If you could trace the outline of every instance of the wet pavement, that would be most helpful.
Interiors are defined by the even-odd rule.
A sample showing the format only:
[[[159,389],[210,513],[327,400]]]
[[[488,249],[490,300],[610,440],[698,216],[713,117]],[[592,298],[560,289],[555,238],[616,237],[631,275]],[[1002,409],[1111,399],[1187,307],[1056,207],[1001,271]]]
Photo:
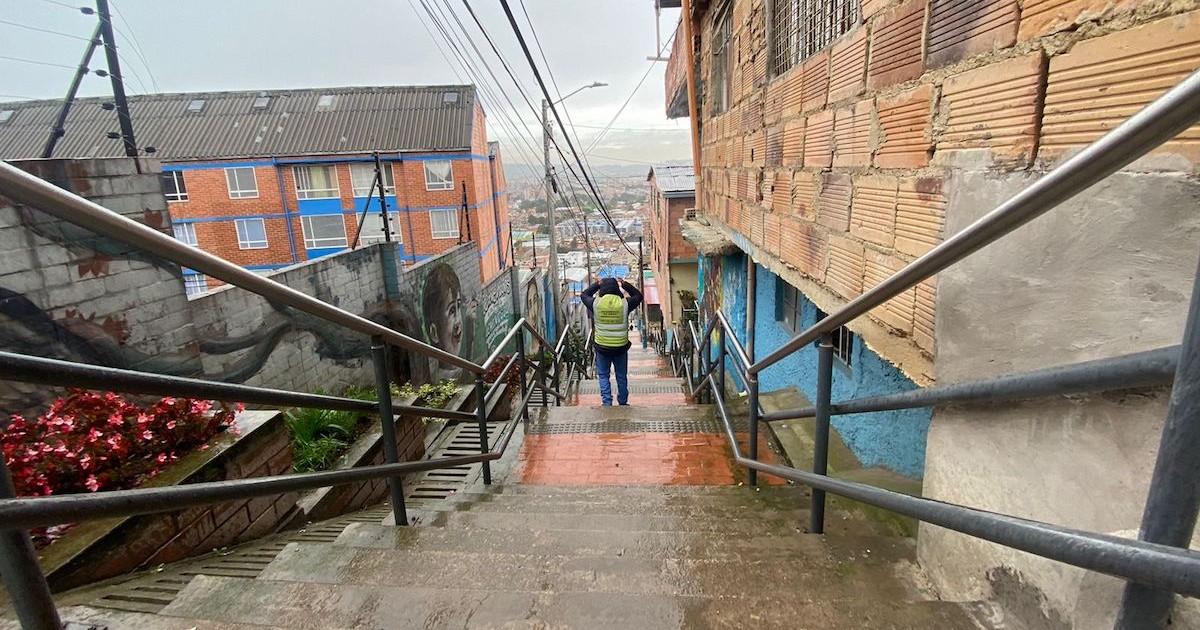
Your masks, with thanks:
[[[277,628],[419,628],[674,629],[741,628],[803,630],[928,630],[980,628],[962,604],[940,601],[916,568],[914,540],[882,531],[873,523],[831,508],[824,536],[805,535],[810,492],[790,485],[738,487],[744,472],[731,465],[731,453],[711,406],[691,404],[655,356],[634,347],[631,407],[600,407],[589,398],[587,382],[575,405],[540,409],[494,470],[495,484],[468,486],[417,517],[417,527],[394,527],[381,509],[310,526],[322,535],[285,534],[213,555],[222,562],[237,564],[253,553],[267,562],[252,576],[207,570],[197,561],[122,579],[122,588],[159,589],[163,576],[179,576],[180,590],[160,604],[97,598],[104,586],[63,595],[64,619],[135,630]],[[745,449],[745,426],[735,425],[734,430]],[[763,459],[775,459],[766,443],[759,443]],[[16,627],[0,618],[0,630]]]

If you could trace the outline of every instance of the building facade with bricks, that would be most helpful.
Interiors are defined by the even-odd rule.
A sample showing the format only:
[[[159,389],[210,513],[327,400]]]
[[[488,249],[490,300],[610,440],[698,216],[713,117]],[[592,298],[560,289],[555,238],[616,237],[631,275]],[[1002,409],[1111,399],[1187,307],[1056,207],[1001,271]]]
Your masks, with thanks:
[[[356,244],[379,242],[385,237],[373,156],[379,154],[391,239],[402,244],[398,251],[403,260],[413,265],[471,240],[479,245],[484,282],[510,264],[507,193],[498,143],[488,141],[486,116],[471,85],[450,85],[142,95],[130,97],[131,114],[139,146],[154,147],[163,169],[163,186],[177,238],[252,270],[269,271],[341,251]],[[105,137],[115,120],[98,99],[80,99],[74,106],[54,156],[84,158],[119,154],[122,143]],[[0,105],[6,116],[0,126],[0,155],[7,159],[35,157],[57,112],[58,102],[33,101]],[[185,270],[190,293],[212,288],[220,283]]]
[[[706,308],[721,308],[744,327],[748,280],[755,282],[755,341],[759,358],[937,246],[1087,146],[1200,68],[1200,1],[1144,2],[1097,0],[729,0],[688,2],[691,40],[681,25],[666,76],[666,107],[672,118],[698,112],[693,131],[699,158],[696,188],[698,218],[736,252],[701,256],[700,286]],[[835,335],[834,400],[979,379],[1179,344],[1194,275],[1200,220],[1195,212],[1200,129],[1193,127],[1085,192],[982,251],[859,318]],[[1133,396],[1094,396],[993,408],[940,408],[905,417],[876,414],[834,419],[834,429],[864,467],[880,467],[922,480],[924,496],[1095,531],[1136,535],[1166,410],[1165,391]],[[1078,627],[1107,627],[1121,589],[1115,581],[937,528],[922,525],[918,542],[921,563],[945,597],[1041,601],[1032,615]],[[815,394],[815,349],[807,348],[761,374],[763,392],[792,387],[810,398]],[[688,63],[695,69],[698,98],[688,103]]]
[[[679,222],[694,214],[695,204],[694,166],[657,165],[651,168],[647,178],[650,185],[647,231],[646,235],[651,266],[658,281],[658,288],[664,295],[660,296],[664,326],[670,327],[681,320],[683,307],[678,291],[697,292],[697,252],[695,246],[683,238]]]

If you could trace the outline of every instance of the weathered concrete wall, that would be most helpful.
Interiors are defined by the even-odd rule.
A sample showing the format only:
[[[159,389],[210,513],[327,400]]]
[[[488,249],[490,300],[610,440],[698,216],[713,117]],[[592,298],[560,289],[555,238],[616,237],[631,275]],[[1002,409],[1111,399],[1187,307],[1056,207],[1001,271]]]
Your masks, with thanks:
[[[178,267],[35,209],[0,200],[0,315],[0,348],[24,354],[176,375],[197,376],[201,370],[194,329]],[[105,159],[97,160],[37,160],[15,163],[18,167],[136,221],[170,234],[170,219],[159,179],[157,160],[142,160],[140,167],[131,159]],[[61,390],[2,381],[0,390],[5,412],[39,413]]]
[[[1200,184],[1184,173],[1120,173],[940,275],[938,301],[938,382],[946,384],[1179,344],[1196,265],[1200,223],[1196,208]],[[924,493],[932,498],[1100,532],[1137,531],[1167,405],[1167,391],[1154,391],[1047,399],[990,407],[940,408],[935,413],[928,446]],[[1004,602],[1067,625],[1075,616],[1081,581],[1087,573],[924,524],[919,537],[920,560],[946,596],[973,600],[995,592]],[[963,166],[949,182],[948,234],[955,233],[1033,180],[1031,175],[1000,175]]]

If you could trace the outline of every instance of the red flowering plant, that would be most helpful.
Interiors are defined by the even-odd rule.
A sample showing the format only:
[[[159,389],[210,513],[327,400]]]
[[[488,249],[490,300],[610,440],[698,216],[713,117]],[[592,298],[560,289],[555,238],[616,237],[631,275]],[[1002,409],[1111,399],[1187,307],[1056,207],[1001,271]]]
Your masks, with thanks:
[[[206,441],[228,429],[236,433],[235,416],[245,406],[184,398],[166,397],[144,408],[112,392],[100,393],[73,389],[66,397],[56,400],[45,414],[32,421],[14,414],[0,436],[0,446],[19,496],[36,496],[128,488],[156,475],[167,465],[191,450],[207,448]]]

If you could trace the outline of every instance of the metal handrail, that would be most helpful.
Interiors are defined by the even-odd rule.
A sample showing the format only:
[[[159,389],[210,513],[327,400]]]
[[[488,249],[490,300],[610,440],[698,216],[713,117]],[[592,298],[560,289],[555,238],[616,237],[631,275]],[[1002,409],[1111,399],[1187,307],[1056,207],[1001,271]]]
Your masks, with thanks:
[[[25,172],[6,162],[0,162],[0,193],[14,201],[35,207],[46,213],[156,255],[172,262],[246,289],[271,300],[288,305],[328,321],[368,335],[381,337],[390,344],[428,356],[439,361],[475,373],[483,373],[484,367],[300,292],[267,277],[257,274],[200,249],[184,244],[171,236],[128,218]]]
[[[497,345],[490,356],[480,366],[486,371],[503,354],[503,350],[514,338],[526,324],[526,319],[522,316],[510,329],[506,335]]]
[[[716,394],[714,400],[737,465],[789,480],[989,541],[1083,568],[1192,596],[1200,596],[1200,553],[1180,548],[1094,533],[933,500],[799,470],[791,467],[767,464],[744,456],[736,439],[723,394]],[[715,393],[718,389],[715,375],[709,374],[703,384]]]
[[[172,376],[37,357],[4,351],[0,351],[0,380],[14,381],[56,386],[68,386],[89,389],[105,389],[137,394],[169,395],[254,404],[370,412],[378,412],[379,402],[318,394],[311,394],[212,381],[201,379]],[[419,406],[393,405],[393,411],[398,415],[417,415],[450,419],[475,419],[472,413]]]
[[[1165,94],[1022,191],[865,293],[824,318],[751,366],[750,373],[757,374],[809,343],[862,315],[1020,227],[1102,180],[1200,121],[1200,71],[1196,71]]]
[[[842,415],[925,407],[951,403],[984,403],[1058,395],[1066,395],[1170,385],[1178,364],[1180,345],[1165,348],[987,379],[919,389],[895,394],[867,397],[844,401],[831,405],[832,415]],[[813,417],[817,408],[810,406],[763,414],[759,420],[771,421]]]

